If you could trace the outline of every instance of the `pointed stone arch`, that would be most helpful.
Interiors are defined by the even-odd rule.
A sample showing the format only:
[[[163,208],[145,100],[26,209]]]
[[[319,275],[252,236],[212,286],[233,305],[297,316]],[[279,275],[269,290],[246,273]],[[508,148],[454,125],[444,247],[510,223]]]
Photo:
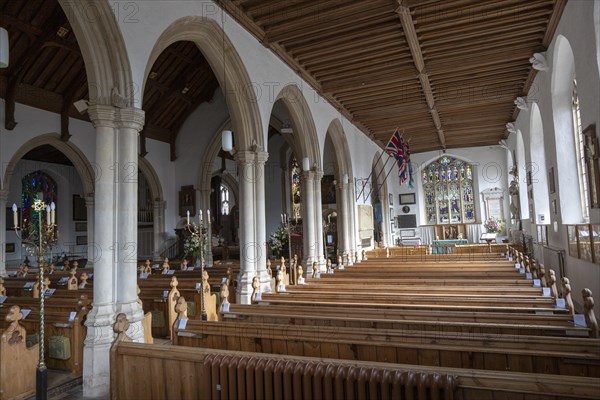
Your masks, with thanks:
[[[169,45],[178,41],[190,41],[196,44],[208,62],[224,93],[231,120],[231,127],[234,133],[236,150],[241,151],[247,150],[254,145],[261,149],[265,148],[261,119],[253,86],[244,64],[232,43],[217,22],[208,18],[199,16],[189,16],[174,21],[159,37],[153,48],[146,66],[141,94],[142,99],[146,80],[152,67],[159,56]]]
[[[337,173],[337,178],[338,182],[342,182],[346,174],[348,177],[348,184],[341,193],[345,196],[344,200],[336,198],[338,213],[338,244],[340,241],[340,232],[344,242],[341,249],[348,251],[351,261],[356,250],[356,216],[355,197],[353,171],[349,147],[342,124],[337,117],[331,121],[326,131],[325,142],[330,141],[333,148],[333,159],[335,164],[334,169]],[[340,210],[340,204],[344,204],[343,210]]]
[[[94,188],[95,178],[100,171],[94,171],[92,165],[80,149],[72,143],[61,141],[59,133],[47,133],[38,136],[24,143],[13,155],[5,168],[2,187],[6,189],[10,187],[10,180],[13,174],[17,164],[28,152],[42,145],[50,145],[63,153],[73,164],[81,179],[85,196],[93,196]]]
[[[309,157],[311,168],[315,165],[317,170],[322,170],[318,137],[313,117],[305,97],[299,87],[295,83],[284,86],[278,94],[273,104],[281,100],[285,106],[291,120],[291,124],[294,134],[292,148],[297,151],[296,155],[300,160],[304,157]]]
[[[90,104],[111,105],[121,107],[140,107],[140,94],[133,82],[130,64],[125,44],[110,4],[107,0],[82,0],[75,2],[71,0],[58,0],[75,34],[82,53],[88,81]]]

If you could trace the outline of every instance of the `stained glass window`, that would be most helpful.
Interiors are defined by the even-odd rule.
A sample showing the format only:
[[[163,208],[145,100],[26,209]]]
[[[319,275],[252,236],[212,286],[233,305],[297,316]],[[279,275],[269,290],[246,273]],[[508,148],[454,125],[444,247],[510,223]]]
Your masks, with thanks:
[[[34,201],[39,198],[47,204],[53,203],[57,204],[57,184],[50,176],[43,172],[38,170],[27,175],[22,178],[22,226],[30,226],[30,224],[36,224],[37,220],[34,217],[34,211],[32,208]],[[23,231],[24,238],[28,237],[28,231]]]
[[[470,223],[476,221],[473,187],[473,169],[471,165],[463,161],[448,156],[444,156],[424,167],[422,171],[422,181],[425,194],[424,198],[426,214],[426,220],[428,224],[441,224]]]
[[[301,220],[301,195],[300,184],[301,172],[297,161],[294,156],[291,161],[290,169],[291,173],[291,188],[292,218],[296,221]]]

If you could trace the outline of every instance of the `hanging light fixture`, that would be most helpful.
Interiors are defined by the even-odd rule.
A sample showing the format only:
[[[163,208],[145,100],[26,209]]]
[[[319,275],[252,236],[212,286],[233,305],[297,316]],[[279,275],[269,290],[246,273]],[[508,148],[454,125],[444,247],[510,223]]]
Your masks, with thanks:
[[[222,133],[222,147],[223,151],[228,152],[232,151],[233,149],[233,135],[231,130],[223,130]]]
[[[0,28],[0,68],[7,68],[9,64],[9,41],[8,32],[5,28]]]

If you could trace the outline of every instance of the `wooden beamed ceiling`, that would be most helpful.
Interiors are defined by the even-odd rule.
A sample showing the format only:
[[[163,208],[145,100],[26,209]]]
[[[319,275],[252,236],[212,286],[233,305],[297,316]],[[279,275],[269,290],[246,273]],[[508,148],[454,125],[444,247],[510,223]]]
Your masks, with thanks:
[[[494,145],[506,135],[506,123],[514,120],[518,113],[513,99],[527,94],[536,72],[528,61],[532,54],[547,50],[567,0],[303,0],[223,0],[219,3],[265,45],[281,58],[367,135],[383,145],[397,126],[410,139],[413,152],[472,146]],[[0,70],[0,96],[5,99],[5,129],[14,129],[14,107],[17,102],[61,114],[62,138],[69,139],[68,117],[86,120],[73,106],[74,101],[88,97],[88,82],[77,40],[57,0],[0,0],[0,25],[9,31],[11,60],[9,68]],[[171,143],[172,159],[176,157],[175,141],[183,123],[200,104],[211,99],[218,83],[208,63],[194,43],[178,42],[168,47],[156,60],[146,84],[143,105],[146,115],[141,151],[145,154],[145,137]]]
[[[56,0],[0,0],[0,26],[9,31],[10,63],[8,68],[0,70],[0,97],[5,99],[5,124],[2,130],[12,130],[19,121],[15,119],[15,102],[61,114],[61,136],[64,141],[69,139],[69,117],[89,121],[88,113],[80,114],[72,104],[79,99],[89,99],[88,84],[84,63],[78,43],[64,12]],[[163,51],[154,64],[144,92],[143,108],[146,113],[146,121],[142,136],[142,153],[145,153],[145,138],[152,138],[174,145],[178,133],[183,123],[200,104],[211,100],[219,84],[208,63],[196,45],[190,42],[176,42]],[[172,145],[172,159],[177,152]]]
[[[494,145],[506,136],[506,124],[516,118],[518,111],[514,103],[516,97],[526,95],[536,73],[528,62],[532,54],[547,49],[567,0],[323,0],[319,1],[299,0],[288,2],[272,0],[221,0],[225,9],[265,45],[269,47],[369,136],[382,144],[386,143],[397,126],[411,142],[412,152],[419,152],[449,148]]]

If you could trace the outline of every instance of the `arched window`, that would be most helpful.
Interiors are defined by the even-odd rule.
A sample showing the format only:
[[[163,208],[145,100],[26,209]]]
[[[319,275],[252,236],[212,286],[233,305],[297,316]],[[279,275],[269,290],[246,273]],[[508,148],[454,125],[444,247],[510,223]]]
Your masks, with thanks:
[[[220,187],[220,199],[221,215],[229,215],[229,196],[230,192],[229,190],[225,185],[221,184]]]
[[[573,129],[575,137],[575,146],[579,184],[580,198],[581,202],[582,216],[584,220],[589,221],[589,191],[584,149],[584,137],[581,123],[579,99],[577,92],[577,82],[575,78],[573,80],[572,101],[573,123]]]
[[[471,223],[476,221],[476,211],[474,202],[473,177],[473,166],[463,161],[448,156],[444,156],[424,167],[422,174],[422,179],[425,196],[424,197],[427,224]]]
[[[57,184],[51,177],[42,171],[38,170],[27,175],[22,178],[22,226],[28,226],[36,230],[37,219],[34,216],[34,211],[32,207],[35,200],[39,199],[45,202],[46,204],[57,203]],[[23,239],[29,237],[29,232],[23,230]]]

